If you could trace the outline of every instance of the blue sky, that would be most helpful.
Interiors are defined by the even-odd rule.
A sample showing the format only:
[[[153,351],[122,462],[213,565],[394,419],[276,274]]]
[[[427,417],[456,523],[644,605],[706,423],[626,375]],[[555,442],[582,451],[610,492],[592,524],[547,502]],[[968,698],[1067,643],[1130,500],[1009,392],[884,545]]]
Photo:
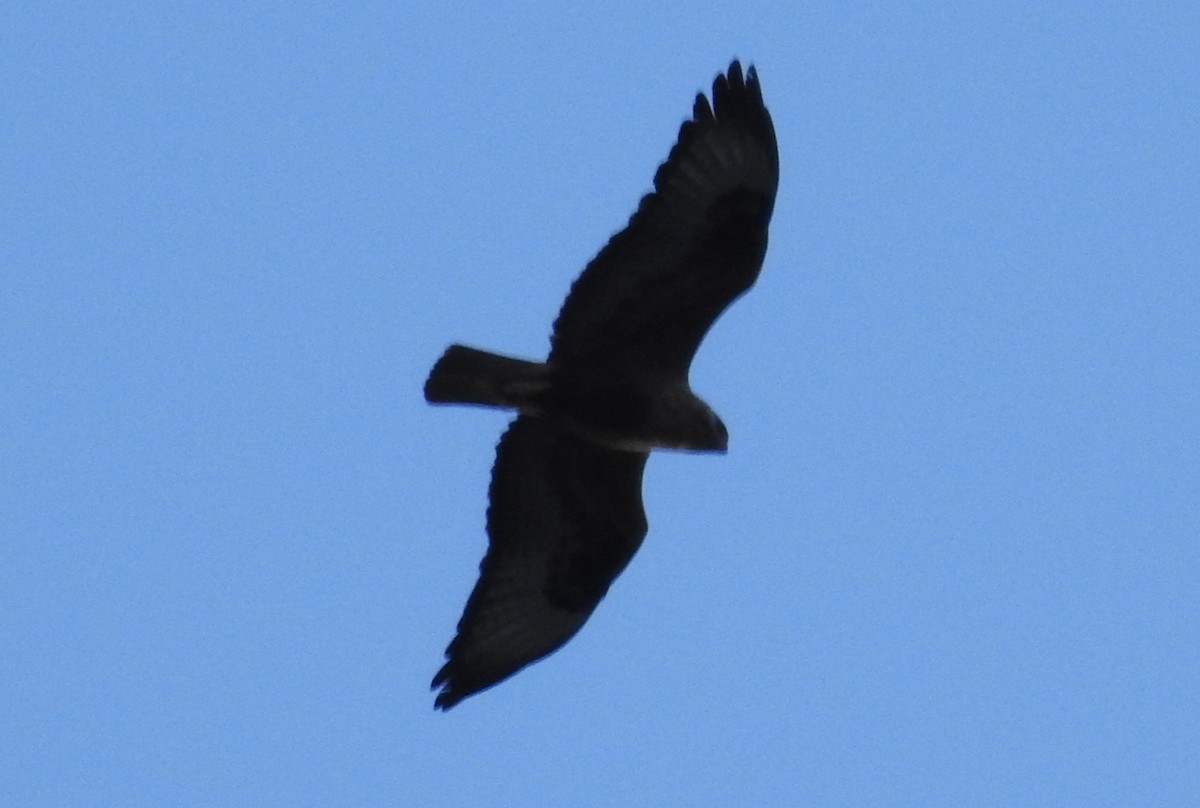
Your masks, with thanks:
[[[349,4],[8,4],[0,18],[0,802],[15,805],[656,805],[1188,806],[1200,804],[1200,277],[1200,15],[1193,3],[870,3],[606,4],[594,7],[419,3]],[[426,407],[420,389],[431,363],[451,340],[538,357],[569,282],[635,207],[699,91],[735,56],[757,64],[779,137],[783,175],[761,282],[712,330],[693,367],[692,383],[730,427],[728,456],[655,455],[645,477],[649,538],[584,631],[561,652],[443,716],[428,690],[482,557],[486,484],[502,414]]]

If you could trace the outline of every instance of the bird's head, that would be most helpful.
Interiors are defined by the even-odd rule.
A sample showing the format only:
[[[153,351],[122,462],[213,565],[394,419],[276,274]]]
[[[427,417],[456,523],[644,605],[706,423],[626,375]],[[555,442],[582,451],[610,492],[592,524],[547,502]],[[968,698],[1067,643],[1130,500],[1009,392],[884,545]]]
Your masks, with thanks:
[[[694,396],[689,396],[689,400],[677,412],[675,423],[676,439],[672,448],[690,451],[726,452],[728,447],[728,431],[720,418],[706,403]]]

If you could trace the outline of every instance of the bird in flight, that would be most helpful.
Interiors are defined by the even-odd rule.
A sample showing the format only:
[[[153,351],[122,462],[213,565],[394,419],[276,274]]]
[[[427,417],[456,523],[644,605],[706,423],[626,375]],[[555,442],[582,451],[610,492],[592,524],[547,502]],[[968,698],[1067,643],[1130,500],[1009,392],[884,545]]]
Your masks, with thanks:
[[[554,324],[548,358],[538,363],[455,344],[434,365],[423,390],[428,403],[468,404],[516,411],[517,415],[499,441],[491,478],[486,524],[490,543],[443,665],[432,680],[436,708],[446,710],[560,648],[579,631],[640,546],[648,528],[641,497],[642,475],[649,452],[656,449],[725,452],[729,436],[721,419],[689,388],[689,366],[703,337],[720,314],[755,282],[763,263],[779,175],[776,135],[753,66],[744,74],[737,60],[713,82],[712,103],[699,93],[674,145],[625,228],[614,235],[574,282]]]

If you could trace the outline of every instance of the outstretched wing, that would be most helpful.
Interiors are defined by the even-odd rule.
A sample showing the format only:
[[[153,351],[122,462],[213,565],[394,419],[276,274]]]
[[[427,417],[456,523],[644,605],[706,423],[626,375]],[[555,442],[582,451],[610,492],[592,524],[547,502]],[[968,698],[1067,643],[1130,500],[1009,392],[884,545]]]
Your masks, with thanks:
[[[492,478],[487,523],[490,546],[480,566],[481,575],[467,603],[455,637],[446,650],[447,661],[434,678],[431,686],[441,688],[434,705],[444,711],[470,695],[497,683],[560,647],[581,628],[638,548],[648,530],[641,499],[641,481],[647,454],[607,450],[578,440],[539,419],[523,416],[515,420],[499,442]]]
[[[591,366],[622,366],[685,375],[702,338],[721,312],[756,281],[763,260],[779,176],[777,142],[754,67],[744,76],[736,60],[725,75],[718,76],[713,85],[713,105],[700,93],[695,100],[692,119],[683,123],[675,146],[655,175],[653,192],[644,196],[626,228],[614,236],[575,281],[554,326],[550,361],[561,366],[579,362]]]

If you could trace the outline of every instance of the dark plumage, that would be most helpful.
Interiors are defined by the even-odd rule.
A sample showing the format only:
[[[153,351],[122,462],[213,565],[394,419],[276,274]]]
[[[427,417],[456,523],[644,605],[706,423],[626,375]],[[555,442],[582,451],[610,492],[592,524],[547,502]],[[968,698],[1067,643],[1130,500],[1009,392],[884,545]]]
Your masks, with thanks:
[[[444,664],[433,680],[438,708],[447,709],[561,647],[582,626],[639,547],[648,529],[641,500],[641,477],[650,450],[661,448],[724,452],[729,436],[716,414],[689,390],[688,369],[702,338],[722,311],[755,282],[763,262],[778,180],[778,154],[773,126],[753,67],[745,74],[736,60],[713,84],[713,104],[698,94],[691,119],[683,123],[677,141],[625,229],[613,236],[573,285],[554,325],[549,358],[543,363],[507,357],[453,344],[435,365],[424,388],[427,401],[507,408],[520,413],[499,442],[489,493],[487,521],[489,547]]]

